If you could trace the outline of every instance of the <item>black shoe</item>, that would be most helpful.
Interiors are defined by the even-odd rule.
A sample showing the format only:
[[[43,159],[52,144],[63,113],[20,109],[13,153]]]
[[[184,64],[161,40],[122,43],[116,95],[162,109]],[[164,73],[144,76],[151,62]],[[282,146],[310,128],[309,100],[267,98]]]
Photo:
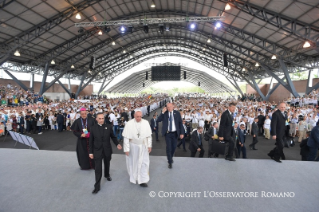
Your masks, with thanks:
[[[180,150],[180,146],[176,146],[179,148]]]
[[[96,187],[92,192],[92,194],[97,194],[98,193],[100,189],[96,189]]]
[[[112,179],[109,175],[109,177],[105,177],[108,181],[112,181]]]
[[[141,187],[147,187],[149,186],[145,183],[140,184]]]
[[[269,154],[271,153],[266,154],[272,159],[274,159],[274,157]]]
[[[168,167],[170,170],[172,168],[172,164],[169,164]]]
[[[182,151],[187,152],[187,150],[185,149]]]
[[[225,160],[233,161],[237,161],[233,158],[225,158]]]
[[[249,146],[249,147],[252,151],[253,147],[250,145]]]
[[[257,150],[259,149],[253,148],[253,150]]]
[[[158,138],[156,141],[160,141]]]
[[[280,163],[281,163],[283,162],[278,159],[273,159],[277,162]]]

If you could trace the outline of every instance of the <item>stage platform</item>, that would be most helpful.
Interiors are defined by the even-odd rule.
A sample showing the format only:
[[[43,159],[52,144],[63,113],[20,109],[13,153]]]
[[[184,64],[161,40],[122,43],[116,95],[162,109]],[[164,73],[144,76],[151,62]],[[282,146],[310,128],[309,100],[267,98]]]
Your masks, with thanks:
[[[101,190],[98,194],[93,195],[94,175],[94,170],[84,171],[80,170],[77,162],[75,152],[14,149],[0,149],[0,212],[51,212],[61,211],[65,212],[72,211],[103,211],[118,212],[137,211],[141,212],[160,211],[178,212],[183,211],[234,211],[285,212],[318,211],[319,205],[319,188],[318,179],[319,167],[317,162],[285,161],[281,164],[277,163],[272,160],[245,159],[239,159],[235,162],[230,162],[222,159],[174,157],[173,169],[168,169],[166,157],[162,156],[150,156],[150,177],[149,188],[144,188],[130,183],[126,169],[125,155],[114,154],[111,163],[111,182],[102,179]],[[280,192],[290,197],[275,197]],[[226,197],[228,195],[240,195],[236,197]],[[216,193],[218,192],[237,192],[235,193]]]

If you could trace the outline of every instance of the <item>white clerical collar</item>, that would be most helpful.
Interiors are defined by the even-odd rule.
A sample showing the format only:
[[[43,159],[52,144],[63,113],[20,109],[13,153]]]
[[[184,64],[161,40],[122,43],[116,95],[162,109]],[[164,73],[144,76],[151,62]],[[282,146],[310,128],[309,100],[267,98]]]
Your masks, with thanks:
[[[104,124],[100,124],[98,123],[99,126],[102,126]]]

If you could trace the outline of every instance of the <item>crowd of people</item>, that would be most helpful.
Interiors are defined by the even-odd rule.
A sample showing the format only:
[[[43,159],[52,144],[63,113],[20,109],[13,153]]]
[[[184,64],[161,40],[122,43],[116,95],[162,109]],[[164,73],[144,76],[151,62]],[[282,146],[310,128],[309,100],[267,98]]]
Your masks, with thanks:
[[[105,118],[105,123],[112,124],[114,133],[117,136],[118,140],[122,140],[122,133],[126,123],[131,119],[133,119],[135,110],[144,108],[145,113],[142,115],[150,115],[152,110],[165,106],[167,102],[174,102],[174,109],[180,113],[185,134],[184,138],[180,138],[177,147],[183,146],[183,150],[187,151],[185,144],[186,139],[192,141],[192,132],[196,131],[203,135],[203,139],[208,141],[210,145],[207,156],[210,157],[218,157],[219,153],[210,148],[217,145],[213,141],[221,142],[217,135],[220,129],[222,113],[227,110],[230,103],[236,102],[236,108],[232,116],[233,125],[236,135],[235,156],[239,157],[241,153],[243,158],[247,158],[245,144],[245,136],[249,134],[253,136],[253,140],[249,147],[250,149],[257,150],[258,137],[263,136],[267,139],[271,139],[272,114],[277,110],[280,103],[286,103],[285,113],[287,117],[286,122],[284,145],[289,146],[296,142],[301,143],[311,135],[310,131],[316,127],[319,117],[318,101],[319,95],[318,91],[313,91],[308,95],[298,98],[293,97],[288,99],[284,99],[280,102],[265,102],[253,94],[245,94],[236,98],[232,98],[224,99],[211,96],[207,94],[179,94],[170,99],[167,94],[143,95],[136,97],[108,98],[104,96],[93,95],[89,96],[82,96],[75,100],[51,101],[44,97],[33,92],[24,90],[15,86],[9,85],[0,85],[1,90],[0,127],[2,136],[7,131],[11,130],[22,133],[42,134],[45,130],[56,130],[59,132],[66,130],[71,131],[71,126],[80,116],[80,108],[86,108],[88,111],[88,116],[95,118],[97,113],[103,113]],[[158,114],[153,114],[151,120],[150,125],[157,141],[159,129]],[[195,156],[196,152],[193,147],[188,147],[192,150],[191,156]],[[204,152],[202,148],[198,155],[204,158]],[[155,104],[157,107],[150,107]],[[306,156],[301,159],[305,160]]]

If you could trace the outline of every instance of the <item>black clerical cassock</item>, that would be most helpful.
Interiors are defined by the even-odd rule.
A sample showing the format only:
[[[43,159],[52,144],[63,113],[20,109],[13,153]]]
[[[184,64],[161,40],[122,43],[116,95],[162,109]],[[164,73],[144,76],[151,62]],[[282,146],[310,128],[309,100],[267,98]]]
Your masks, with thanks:
[[[72,132],[73,130],[74,135],[78,137],[77,142],[76,150],[78,162],[80,167],[84,170],[89,169],[94,169],[95,165],[93,160],[89,158],[89,138],[85,138],[80,136],[83,134],[83,129],[87,129],[88,132],[91,132],[91,128],[94,124],[94,119],[87,117],[86,119],[82,119],[81,117],[74,121],[74,122],[72,126],[71,127]]]
[[[102,159],[104,159],[104,176],[107,178],[111,179],[110,176],[109,172],[111,156],[113,151],[112,152],[112,147],[110,142],[110,138],[112,138],[113,143],[118,147],[119,143],[116,137],[113,132],[112,125],[108,124],[95,124],[91,129],[89,141],[89,154],[93,154],[94,159],[95,163],[95,174],[96,182],[94,187],[98,190],[100,189],[100,183],[102,175]]]

